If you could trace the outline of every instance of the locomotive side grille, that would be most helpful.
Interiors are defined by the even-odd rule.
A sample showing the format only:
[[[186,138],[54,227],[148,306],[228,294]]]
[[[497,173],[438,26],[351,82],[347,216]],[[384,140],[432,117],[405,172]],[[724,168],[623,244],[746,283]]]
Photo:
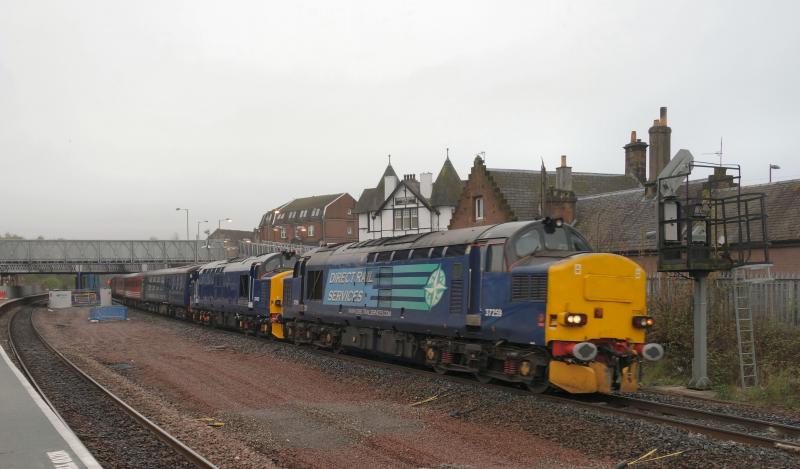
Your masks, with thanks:
[[[455,279],[451,281],[450,290],[450,295],[449,312],[457,314],[463,312],[463,292],[464,294],[463,279]]]
[[[529,301],[532,302],[546,302],[547,296],[547,276],[542,274],[535,274],[531,275],[512,275],[512,287],[511,295],[512,301],[517,302]]]
[[[291,282],[287,281],[284,281],[283,288],[283,295],[282,304],[285,305],[289,305],[291,301],[292,287]]]

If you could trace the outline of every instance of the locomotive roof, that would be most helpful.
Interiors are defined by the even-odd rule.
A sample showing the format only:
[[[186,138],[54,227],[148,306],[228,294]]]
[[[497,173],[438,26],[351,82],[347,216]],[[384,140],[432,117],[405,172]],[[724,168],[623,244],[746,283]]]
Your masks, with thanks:
[[[253,263],[262,263],[277,256],[281,256],[283,253],[268,253],[257,256],[253,256],[245,258],[236,258],[228,260],[216,261],[201,266],[201,272],[210,269],[221,267],[223,268],[223,272],[227,272],[248,271]]]
[[[193,264],[191,265],[171,268],[161,269],[156,270],[152,271],[142,272],[142,274],[146,276],[153,275],[161,275],[182,274],[189,273],[194,271],[202,266],[198,264]]]
[[[510,237],[517,232],[529,226],[542,223],[542,219],[534,221],[521,221],[456,229],[446,231],[404,235],[399,237],[383,238],[347,244],[331,249],[323,249],[311,255],[306,254],[313,259],[312,264],[316,264],[322,262],[329,257],[335,257],[339,258],[352,256],[357,257],[373,252],[377,252],[406,249],[413,249],[470,244],[477,241],[482,240]]]

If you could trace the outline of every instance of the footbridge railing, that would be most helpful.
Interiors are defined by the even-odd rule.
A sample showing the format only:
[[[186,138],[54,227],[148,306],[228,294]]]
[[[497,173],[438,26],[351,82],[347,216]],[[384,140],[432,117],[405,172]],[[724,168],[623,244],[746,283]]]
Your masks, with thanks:
[[[221,241],[146,240],[0,240],[0,273],[115,273],[143,271],[192,263],[226,259],[226,248]]]

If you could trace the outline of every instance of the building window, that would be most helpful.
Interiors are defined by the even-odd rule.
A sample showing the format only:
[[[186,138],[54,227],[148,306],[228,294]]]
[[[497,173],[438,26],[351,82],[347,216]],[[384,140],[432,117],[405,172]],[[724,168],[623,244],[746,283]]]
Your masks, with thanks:
[[[353,209],[349,208],[347,210],[347,215],[352,215],[352,210]]]
[[[313,237],[314,235],[314,225],[308,225],[308,230],[307,234],[309,237]]]
[[[347,233],[348,235],[352,235],[352,228],[353,227],[349,226],[347,228]]]
[[[286,239],[286,232],[285,227],[281,226],[280,229],[280,238],[282,239]]]
[[[475,200],[474,216],[476,221],[483,220],[484,218],[484,202],[483,197],[476,197]]]
[[[404,209],[396,209],[394,212],[394,230],[403,230],[418,229],[418,208],[406,208]]]

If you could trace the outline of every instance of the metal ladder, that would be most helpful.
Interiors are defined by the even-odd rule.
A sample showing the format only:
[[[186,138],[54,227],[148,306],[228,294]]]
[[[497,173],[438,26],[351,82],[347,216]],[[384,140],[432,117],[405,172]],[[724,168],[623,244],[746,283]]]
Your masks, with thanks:
[[[758,386],[758,376],[756,362],[753,319],[746,271],[742,269],[734,269],[734,305],[740,366],[741,388],[745,389]]]

